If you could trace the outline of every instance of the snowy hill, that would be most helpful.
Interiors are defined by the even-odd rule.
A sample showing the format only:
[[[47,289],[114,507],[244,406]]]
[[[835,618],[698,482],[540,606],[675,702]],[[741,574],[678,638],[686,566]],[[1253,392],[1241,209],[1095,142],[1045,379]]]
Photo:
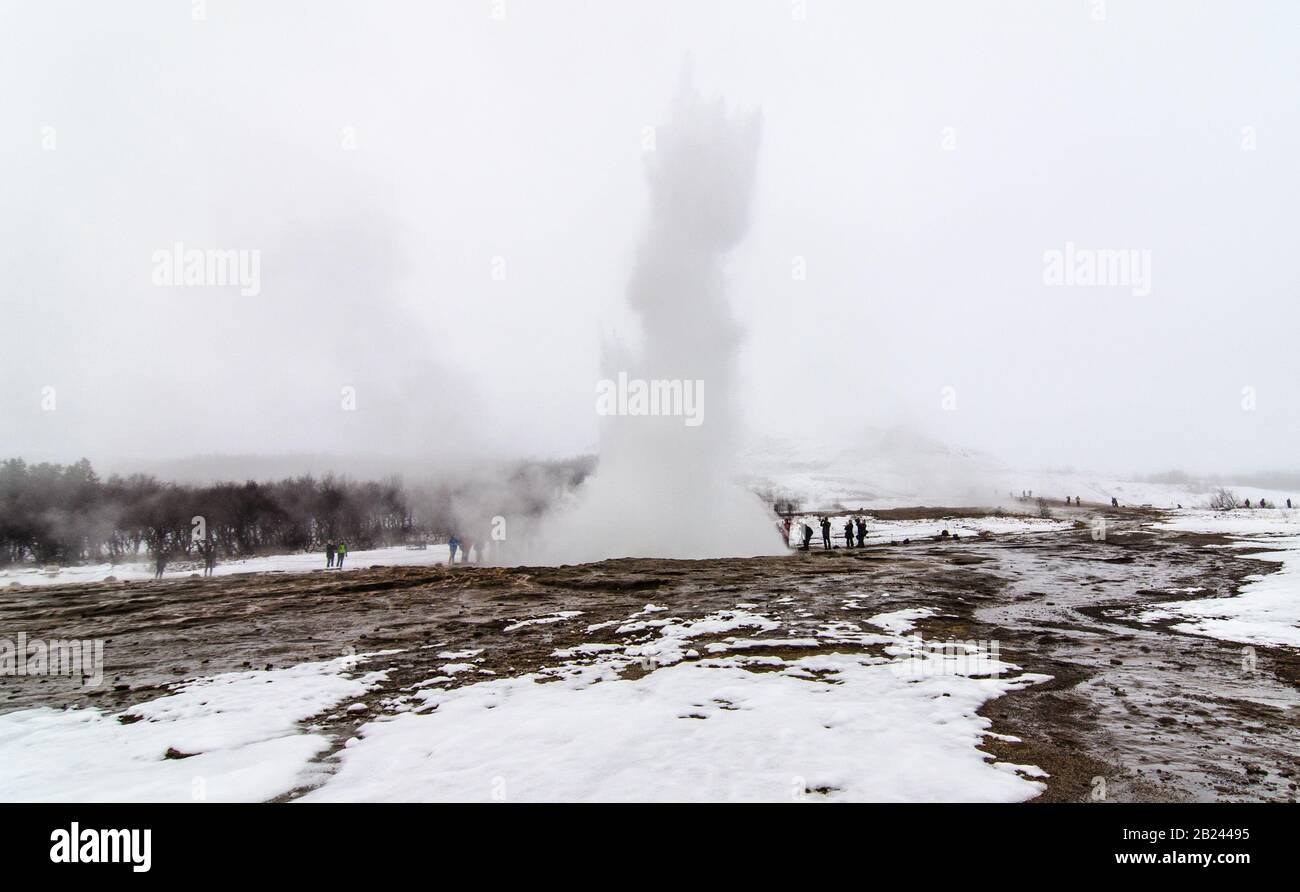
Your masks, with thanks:
[[[1232,476],[1197,479],[1182,475],[1163,475],[1159,480],[1073,469],[1018,470],[987,454],[952,447],[917,433],[899,428],[868,430],[854,439],[767,438],[757,442],[742,456],[743,481],[755,490],[796,499],[809,509],[843,507],[890,508],[923,505],[966,506],[1011,506],[1023,490],[1054,501],[1068,497],[1106,504],[1114,497],[1123,505],[1149,505],[1156,508],[1205,507],[1220,485],[1255,504],[1262,498],[1281,507],[1287,499],[1300,500],[1300,493],[1276,488],[1234,484]]]

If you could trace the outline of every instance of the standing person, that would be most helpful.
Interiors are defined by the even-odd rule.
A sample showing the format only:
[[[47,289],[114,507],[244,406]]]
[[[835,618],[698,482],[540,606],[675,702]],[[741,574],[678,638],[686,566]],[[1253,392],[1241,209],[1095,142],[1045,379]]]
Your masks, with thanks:
[[[829,550],[832,548],[831,539],[831,523],[828,517],[822,517],[820,523],[824,550]]]
[[[341,541],[337,546],[336,559],[337,568],[341,570],[348,550],[345,542]]]
[[[333,568],[335,563],[335,557],[336,545],[333,541],[329,541],[326,545],[327,568]]]
[[[813,530],[806,522],[802,524],[802,550],[808,551],[813,534]]]
[[[216,563],[216,554],[215,543],[209,539],[203,552],[205,569],[204,576],[213,576]]]
[[[1286,501],[1287,508],[1290,509],[1292,508],[1292,502],[1290,497]]]
[[[854,542],[854,532],[852,518],[846,520],[843,530],[843,534],[846,542],[845,549],[849,549],[853,548]]]
[[[459,538],[453,535],[448,541],[450,557],[449,558],[449,565],[455,563],[456,555],[460,542]]]
[[[857,543],[858,547],[865,547],[866,524],[862,516],[858,516],[856,519],[856,523]]]

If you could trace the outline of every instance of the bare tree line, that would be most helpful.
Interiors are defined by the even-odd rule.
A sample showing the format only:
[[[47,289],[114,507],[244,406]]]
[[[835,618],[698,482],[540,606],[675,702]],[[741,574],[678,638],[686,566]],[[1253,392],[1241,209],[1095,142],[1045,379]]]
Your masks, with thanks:
[[[127,562],[145,557],[173,559],[200,558],[209,546],[222,559],[323,548],[327,542],[346,541],[352,550],[438,540],[469,525],[476,529],[487,524],[493,513],[510,512],[519,517],[535,517],[587,475],[590,461],[532,462],[452,481],[425,481],[409,486],[396,476],[377,481],[356,481],[328,474],[321,477],[306,475],[269,482],[221,482],[203,486],[166,482],[145,474],[101,478],[86,459],[67,465],[47,463],[31,464],[19,458],[0,461],[0,566],[27,561],[40,563]]]

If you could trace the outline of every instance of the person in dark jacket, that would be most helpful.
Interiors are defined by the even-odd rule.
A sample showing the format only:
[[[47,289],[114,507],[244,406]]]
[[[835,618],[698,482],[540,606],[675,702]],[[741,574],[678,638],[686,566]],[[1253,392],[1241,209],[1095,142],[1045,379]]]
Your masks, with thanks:
[[[327,569],[333,568],[335,562],[336,544],[331,541],[326,544]]]
[[[808,551],[813,534],[813,530],[806,522],[802,524],[802,550]]]
[[[857,547],[864,547],[865,543],[866,527],[864,519],[859,515],[856,520]]]
[[[844,536],[846,543],[845,547],[851,549],[854,544],[854,533],[852,520],[850,519],[845,521],[844,530]]]
[[[827,517],[822,517],[820,523],[822,534],[823,545],[825,550],[829,550],[832,548],[831,539],[831,523]]]

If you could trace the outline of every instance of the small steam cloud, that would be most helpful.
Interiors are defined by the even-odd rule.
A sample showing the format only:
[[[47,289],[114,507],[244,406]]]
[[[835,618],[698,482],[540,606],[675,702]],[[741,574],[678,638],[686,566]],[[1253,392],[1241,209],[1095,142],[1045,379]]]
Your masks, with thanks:
[[[537,556],[547,562],[582,562],[629,555],[692,559],[782,553],[773,520],[756,496],[735,483],[738,430],[736,357],[742,333],[728,301],[723,261],[747,231],[760,132],[758,111],[730,111],[722,99],[705,99],[693,88],[688,71],[675,97],[670,118],[648,160],[651,214],[628,289],[628,303],[641,324],[639,350],[606,342],[601,360],[606,382],[618,380],[628,399],[608,402],[619,410],[602,418],[598,469],[542,528]],[[693,399],[684,413],[678,401],[651,397],[678,393]]]

